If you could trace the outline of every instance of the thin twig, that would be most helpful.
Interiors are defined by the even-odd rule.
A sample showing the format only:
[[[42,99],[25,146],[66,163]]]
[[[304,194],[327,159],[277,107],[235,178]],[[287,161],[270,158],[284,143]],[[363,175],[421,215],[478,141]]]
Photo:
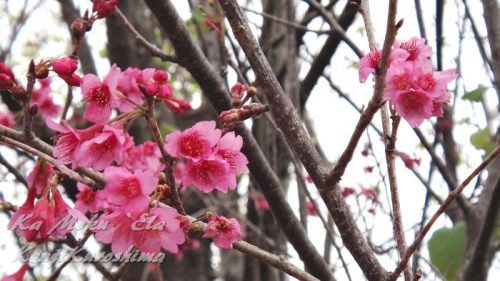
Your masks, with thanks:
[[[25,178],[19,173],[15,167],[13,167],[0,153],[0,164],[1,164],[6,167],[7,170],[12,174],[13,174],[17,181],[18,181],[27,187],[29,187],[27,182]]]
[[[493,160],[497,157],[500,152],[500,145],[495,148],[495,149],[464,181],[458,186],[450,192],[448,196],[426,225],[420,232],[413,243],[409,247],[401,261],[391,275],[388,281],[396,280],[404,268],[415,251],[438,218],[439,218],[449,206],[476,176]]]
[[[124,25],[127,29],[140,45],[147,49],[152,55],[159,58],[164,61],[170,61],[168,62],[178,63],[177,57],[175,55],[171,55],[164,52],[157,46],[147,41],[135,28],[129,21],[123,13],[117,8],[115,14],[118,18]]]
[[[184,208],[180,199],[179,192],[177,187],[175,183],[174,171],[174,158],[169,154],[165,151],[163,142],[156,118],[154,116],[154,106],[155,98],[147,95],[146,94],[147,106],[146,113],[145,117],[149,124],[154,138],[158,146],[164,161],[165,168],[166,182],[170,190],[170,195],[175,207],[180,214],[186,215]]]

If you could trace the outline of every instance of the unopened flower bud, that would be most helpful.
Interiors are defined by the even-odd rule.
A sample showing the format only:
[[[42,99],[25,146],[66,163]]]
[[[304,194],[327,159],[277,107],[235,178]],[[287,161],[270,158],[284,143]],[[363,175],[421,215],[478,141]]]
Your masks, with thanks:
[[[102,19],[110,15],[115,12],[117,4],[118,4],[118,0],[94,0],[93,5],[92,11],[96,13],[98,18]]]
[[[247,92],[247,97],[250,98],[256,95],[257,91],[257,88],[253,86],[249,87],[249,88]]]
[[[49,73],[50,61],[46,60],[47,61],[40,61],[35,67],[35,78],[38,79],[44,79],[48,77]]]
[[[240,107],[242,103],[243,97],[246,90],[246,86],[238,82],[231,88],[232,100],[232,106],[236,108]]]
[[[51,65],[54,72],[55,72],[60,76],[70,76],[76,71],[78,67],[78,62],[68,57],[64,57],[62,58],[56,59],[52,59],[51,61]]]
[[[36,105],[31,106],[29,110],[30,117],[31,116],[35,116],[38,112],[38,105],[34,104]]]

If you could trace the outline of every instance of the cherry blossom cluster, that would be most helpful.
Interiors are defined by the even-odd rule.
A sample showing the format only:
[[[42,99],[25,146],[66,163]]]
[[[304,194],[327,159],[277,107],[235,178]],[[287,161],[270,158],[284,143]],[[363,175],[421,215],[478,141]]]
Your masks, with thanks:
[[[247,166],[248,161],[245,155],[240,152],[243,142],[241,136],[236,136],[234,132],[229,132],[223,135],[220,129],[216,129],[216,121],[203,121],[196,124],[192,127],[183,131],[176,131],[171,133],[166,136],[165,150],[173,156],[184,160],[176,165],[176,177],[177,181],[185,186],[192,185],[206,193],[211,192],[216,189],[225,193],[229,190],[235,189],[237,184],[236,175],[248,171]]]
[[[442,105],[450,100],[451,95],[447,90],[447,84],[456,79],[455,70],[437,71],[433,70],[432,63],[429,58],[432,53],[431,47],[425,44],[425,39],[416,37],[404,42],[395,42],[390,54],[390,64],[387,71],[386,78],[385,99],[389,101],[394,107],[397,113],[402,117],[413,127],[421,125],[424,120],[433,117],[439,117],[443,116]],[[373,50],[359,61],[359,76],[360,82],[365,82],[369,75],[375,72],[379,65],[381,54],[381,50]]]
[[[71,27],[77,41],[73,54],[66,57],[43,60],[38,64],[31,63],[30,72],[33,89],[26,90],[20,85],[7,65],[0,63],[0,91],[8,91],[15,96],[29,97],[30,112],[40,113],[49,128],[55,131],[53,155],[56,160],[54,165],[40,158],[35,164],[27,179],[28,191],[27,199],[15,212],[7,226],[30,242],[42,243],[52,239],[61,239],[74,230],[77,222],[85,223],[98,242],[111,245],[112,253],[120,256],[134,247],[144,253],[158,253],[163,250],[175,254],[186,247],[186,236],[189,232],[206,230],[203,237],[212,239],[217,247],[231,249],[233,243],[241,239],[243,230],[236,220],[215,215],[205,216],[206,225],[200,229],[192,226],[202,222],[185,215],[183,211],[170,207],[171,201],[165,199],[173,186],[168,186],[166,178],[169,171],[164,150],[176,161],[175,172],[177,183],[187,187],[191,185],[205,192],[210,192],[215,189],[225,192],[236,187],[238,174],[247,172],[247,159],[241,151],[243,144],[242,138],[233,132],[222,133],[214,121],[199,122],[189,129],[168,134],[163,147],[161,140],[147,141],[137,145],[127,131],[127,124],[141,117],[151,118],[153,103],[164,103],[172,112],[180,114],[192,108],[186,100],[173,97],[168,73],[162,70],[129,68],[123,71],[114,65],[102,79],[92,73],[81,77],[77,74],[78,68],[77,53],[79,45],[78,41],[90,30],[95,20],[107,17],[116,10],[117,0],[94,0],[91,15],[75,20]],[[61,112],[61,107],[53,103],[51,95],[51,80],[48,76],[51,70],[71,87],[80,87],[85,107],[83,119],[92,123],[82,129],[75,128],[63,118],[59,123],[53,120]],[[78,182],[75,208],[70,207],[63,198],[58,186],[62,174],[58,171],[63,164],[74,170],[87,167],[95,172],[102,172],[106,183],[103,189]],[[9,113],[0,113],[0,124],[9,127],[15,127],[15,117]],[[24,274],[24,269],[17,274]]]

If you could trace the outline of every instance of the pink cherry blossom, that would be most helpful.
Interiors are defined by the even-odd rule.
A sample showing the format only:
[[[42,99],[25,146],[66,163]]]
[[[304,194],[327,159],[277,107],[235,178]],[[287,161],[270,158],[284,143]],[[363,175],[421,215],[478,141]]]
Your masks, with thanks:
[[[416,127],[420,125],[426,119],[431,118],[433,111],[433,103],[431,98],[428,93],[420,90],[415,90],[411,89],[400,93],[392,101],[398,114],[408,122],[412,127]]]
[[[0,112],[0,125],[11,128],[14,128],[15,124],[15,118],[13,114],[9,112]]]
[[[160,160],[161,156],[161,153],[156,143],[151,141],[147,141],[142,144],[138,146],[133,146],[128,149],[125,153],[124,162],[124,166],[131,170],[136,170],[138,169],[145,170],[149,169],[155,172],[159,172],[163,169],[163,165]]]
[[[98,77],[92,74],[88,74],[84,76],[81,86],[83,98],[83,101],[87,102],[87,107],[83,116],[87,120],[96,123],[103,123],[110,119],[112,108],[117,108],[119,105],[119,100],[115,93],[119,79],[120,79],[121,70],[117,67],[113,66],[102,82]]]
[[[169,153],[175,157],[182,157],[197,161],[207,157],[213,153],[213,149],[221,137],[221,132],[218,128],[217,130],[215,121],[202,121],[187,129],[182,132],[176,131],[166,136],[166,141],[165,148]]]
[[[140,90],[138,84],[144,85],[149,79],[152,75],[155,69],[150,68],[142,70],[135,68],[129,68],[122,72],[121,74],[117,88],[118,91],[127,99],[123,99],[123,98],[119,100],[119,110],[123,112],[129,111],[135,108],[134,104],[127,100],[128,99],[130,100],[139,105],[143,105],[144,101]]]
[[[220,139],[216,149],[217,154],[228,162],[230,166],[230,172],[235,175],[241,173],[249,172],[247,167],[248,161],[245,155],[242,153],[240,151],[243,145],[243,141],[241,136],[236,136],[234,132],[228,132]]]
[[[380,50],[373,50],[360,60],[358,64],[359,68],[359,82],[364,83],[370,74],[374,73],[376,68],[380,65],[381,54]],[[398,61],[405,61],[409,54],[405,51],[401,49],[395,49],[391,51],[390,59],[390,63]]]
[[[102,210],[104,205],[103,199],[100,195],[101,191],[96,191],[90,187],[81,183],[77,183],[77,187],[79,191],[76,196],[75,209],[79,211],[84,214],[88,213],[96,213]]]
[[[387,72],[386,79],[386,92],[385,90],[386,99],[390,100],[393,99],[396,93],[410,89],[413,85],[414,73],[414,68],[413,63],[407,62],[393,62],[390,66]]]
[[[143,230],[134,231],[132,235],[135,245],[142,253],[158,253],[162,248],[172,253],[178,253],[178,245],[184,243],[185,239],[185,235],[180,226],[179,215],[176,210],[168,206],[164,207],[158,207],[151,210],[147,216],[144,216],[148,213],[143,213],[142,223],[136,224],[137,228],[143,228]],[[152,226],[148,228],[148,224]]]
[[[231,172],[231,168],[229,163],[217,155],[215,155],[197,162],[190,160],[187,161],[186,170],[186,174],[184,175],[183,184],[186,186],[191,184],[193,185],[205,193],[211,192],[216,189],[225,193],[230,189],[232,190],[236,188],[236,176]]]
[[[213,239],[215,245],[222,249],[232,249],[234,242],[240,241],[243,233],[243,229],[235,218],[228,219],[222,216],[213,215],[207,224],[205,232],[202,238],[208,238]]]
[[[37,195],[41,195],[48,184],[49,181],[54,172],[53,165],[43,160],[38,160],[33,169],[30,173],[27,178],[28,186],[35,189]]]
[[[427,62],[429,57],[432,55],[432,48],[426,44],[426,39],[414,37],[409,40],[401,43],[397,41],[394,43],[394,47],[402,49],[406,51],[410,55],[405,59],[408,61],[416,61]]]
[[[104,175],[108,182],[103,192],[107,200],[111,203],[120,206],[126,212],[140,211],[146,209],[149,204],[149,195],[155,190],[158,185],[158,179],[152,171],[148,170],[144,171],[136,170],[133,174],[124,167],[109,167],[104,170]]]
[[[82,221],[86,222],[87,220],[81,213],[68,206],[62,198],[58,190],[54,186],[52,191],[45,192],[39,200],[34,205],[34,189],[30,188],[28,191],[28,196],[25,202],[12,217],[9,223],[8,228],[15,231],[19,234],[25,237],[28,242],[37,241],[46,241],[49,237],[58,238],[65,236],[71,230],[77,221]]]
[[[179,215],[173,208],[166,206],[164,207],[158,207],[154,208],[149,211],[140,211],[127,214],[119,211],[102,215],[99,220],[107,223],[110,227],[96,231],[95,237],[97,241],[107,244],[111,244],[111,249],[116,256],[124,253],[129,249],[134,246],[144,253],[158,253],[163,248],[168,251],[174,253],[178,252],[178,245],[183,243],[185,239],[184,233],[180,227]]]
[[[356,190],[353,188],[349,187],[346,187],[342,188],[342,195],[345,199],[346,198],[353,194],[356,194]]]
[[[449,100],[450,95],[447,94],[447,84],[455,80],[457,76],[454,69],[443,71],[435,71],[430,67],[420,67],[416,69],[415,88],[419,89],[428,93],[431,98],[436,99],[442,102]]]
[[[6,275],[0,279],[0,281],[23,281],[24,276],[29,266],[28,263],[24,263],[16,272],[10,275]]]
[[[82,165],[84,167],[90,167],[97,171],[100,171],[109,166],[114,161],[119,164],[122,164],[123,159],[124,150],[126,142],[126,133],[122,130],[109,125],[105,125],[102,131],[98,133],[92,138],[82,143],[74,152],[74,161],[72,166]]]
[[[29,238],[32,242],[36,233],[33,231],[29,231],[29,229],[25,229],[21,226],[17,227],[17,223],[21,221],[24,217],[28,217],[33,213],[35,196],[36,192],[34,188],[29,188],[28,191],[27,197],[25,201],[17,210],[12,216],[9,222],[8,227],[9,230],[14,230],[20,235],[24,236],[28,240]]]
[[[55,223],[55,227],[52,228],[51,237],[56,238],[60,238],[64,237],[68,233],[72,231],[77,221],[88,222],[88,219],[79,211],[69,206],[63,199],[58,189],[53,192],[53,199],[55,207],[54,214]]]
[[[57,158],[57,164],[68,164],[74,162],[74,154],[77,149],[81,143],[90,139],[96,134],[102,130],[103,126],[98,124],[92,126],[86,129],[82,130],[77,130],[72,128],[66,120],[62,120],[62,124],[59,124],[50,119],[46,119],[46,123],[48,127],[60,133],[52,138],[56,141],[56,145],[53,151],[53,155]]]

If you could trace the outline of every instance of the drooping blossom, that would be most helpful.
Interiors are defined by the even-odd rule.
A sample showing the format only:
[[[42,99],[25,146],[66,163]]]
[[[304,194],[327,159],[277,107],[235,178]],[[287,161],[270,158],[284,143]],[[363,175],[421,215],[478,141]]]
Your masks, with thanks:
[[[73,167],[80,165],[84,167],[92,168],[97,171],[100,171],[109,166],[114,161],[119,164],[121,164],[123,160],[123,155],[125,150],[126,140],[126,133],[121,129],[108,125],[104,125],[103,130],[91,138],[81,143],[74,152],[74,158]]]
[[[65,203],[57,189],[53,187],[54,189],[43,194],[41,198],[34,203],[34,199],[35,191],[31,187],[28,191],[28,196],[25,202],[12,217],[8,225],[9,230],[13,230],[25,237],[28,242],[37,241],[41,242],[46,241],[49,237],[56,238],[61,238],[71,231],[77,221],[82,221],[86,222],[87,220],[84,215],[72,208]]]
[[[96,191],[92,188],[88,186],[78,182],[77,187],[79,192],[76,196],[75,209],[79,211],[84,214],[88,213],[96,213],[102,210],[105,203],[103,201],[103,196],[100,196],[102,192],[101,190]]]
[[[40,83],[40,87],[34,89],[31,94],[30,102],[30,106],[37,106],[38,110],[37,112],[45,119],[49,119],[58,115],[62,108],[58,105],[54,103],[53,99],[51,96],[51,80],[52,79],[48,78],[38,80]]]
[[[27,270],[29,266],[28,263],[23,263],[21,267],[15,273],[8,275],[6,275],[0,279],[0,281],[22,281]]]
[[[359,82],[365,82],[369,75],[375,72],[376,68],[380,65],[381,54],[380,50],[373,50],[366,55],[360,60],[358,64],[359,70]],[[401,49],[395,49],[391,52],[390,59],[390,63],[397,61],[404,61],[409,55],[407,52]]]
[[[76,222],[79,221],[84,222],[88,222],[88,219],[79,211],[71,207],[65,202],[60,193],[56,188],[53,194],[53,199],[55,207],[55,212],[54,216],[55,222],[55,226],[52,228],[51,237],[60,238],[64,237],[68,233],[72,231]]]
[[[93,3],[92,11],[96,13],[97,17],[97,18],[101,19],[106,17],[114,13],[118,4],[118,0],[94,0]]]
[[[191,160],[187,160],[186,173],[184,176],[183,183],[186,186],[191,184],[193,185],[205,193],[211,192],[216,189],[225,193],[230,189],[235,189],[237,184],[235,175],[231,172],[231,168],[229,163],[217,155],[215,155],[197,162]]]
[[[9,66],[0,61],[0,91],[4,91],[7,90],[13,86],[16,82],[15,78]]]
[[[108,121],[111,115],[112,108],[118,108],[119,104],[119,99],[115,93],[120,77],[121,69],[113,65],[109,73],[104,77],[103,81],[93,74],[88,74],[84,76],[81,86],[83,99],[87,104],[87,106],[83,116],[86,120],[96,123],[102,123]]]
[[[96,231],[95,236],[97,241],[107,244],[111,244],[112,252],[117,256],[126,252],[133,246],[137,247],[142,253],[158,253],[162,248],[172,253],[178,253],[178,245],[183,243],[185,239],[184,233],[180,227],[179,214],[171,207],[166,206],[164,207],[157,207],[147,211],[147,210],[130,213],[125,213],[118,211],[108,214],[102,215],[99,220],[107,223],[110,227]]]
[[[15,118],[13,114],[9,112],[0,112],[0,125],[11,128],[14,128],[15,124]]]
[[[74,162],[74,154],[77,149],[81,143],[90,139],[96,134],[102,130],[103,125],[97,124],[90,127],[86,129],[80,130],[73,129],[66,120],[62,120],[62,124],[57,123],[50,119],[46,119],[46,123],[48,127],[60,133],[56,135],[53,138],[56,142],[53,152],[54,157],[57,158],[57,164],[68,164]]]
[[[35,165],[32,171],[29,173],[27,178],[28,186],[35,189],[37,195],[40,195],[48,185],[49,181],[52,176],[54,172],[54,168],[52,164],[44,160],[38,160]]]
[[[228,132],[220,139],[216,149],[217,154],[228,162],[230,166],[230,172],[235,175],[241,173],[249,172],[247,167],[248,161],[245,155],[240,151],[243,145],[243,141],[241,136],[236,136],[234,132]]]
[[[213,149],[221,137],[221,132],[218,128],[217,130],[215,121],[203,121],[195,124],[194,126],[183,131],[174,131],[166,136],[166,141],[165,148],[169,153],[175,157],[181,157],[197,161],[213,154]]]
[[[104,175],[108,183],[103,190],[103,194],[107,201],[121,207],[124,212],[143,211],[149,206],[149,195],[155,190],[158,185],[158,179],[152,171],[148,170],[144,171],[136,170],[132,173],[123,167],[114,167],[113,166],[105,168]]]
[[[243,230],[238,221],[234,218],[229,219],[222,216],[213,215],[208,222],[206,228],[203,238],[209,238],[213,240],[216,246],[222,249],[233,249],[233,243],[240,241],[243,234]]]
[[[149,169],[155,172],[159,172],[163,169],[163,165],[160,160],[161,156],[161,153],[156,143],[151,141],[147,141],[142,144],[137,146],[131,146],[125,153],[124,162],[124,166],[131,170],[136,170],[138,169],[145,170]]]

